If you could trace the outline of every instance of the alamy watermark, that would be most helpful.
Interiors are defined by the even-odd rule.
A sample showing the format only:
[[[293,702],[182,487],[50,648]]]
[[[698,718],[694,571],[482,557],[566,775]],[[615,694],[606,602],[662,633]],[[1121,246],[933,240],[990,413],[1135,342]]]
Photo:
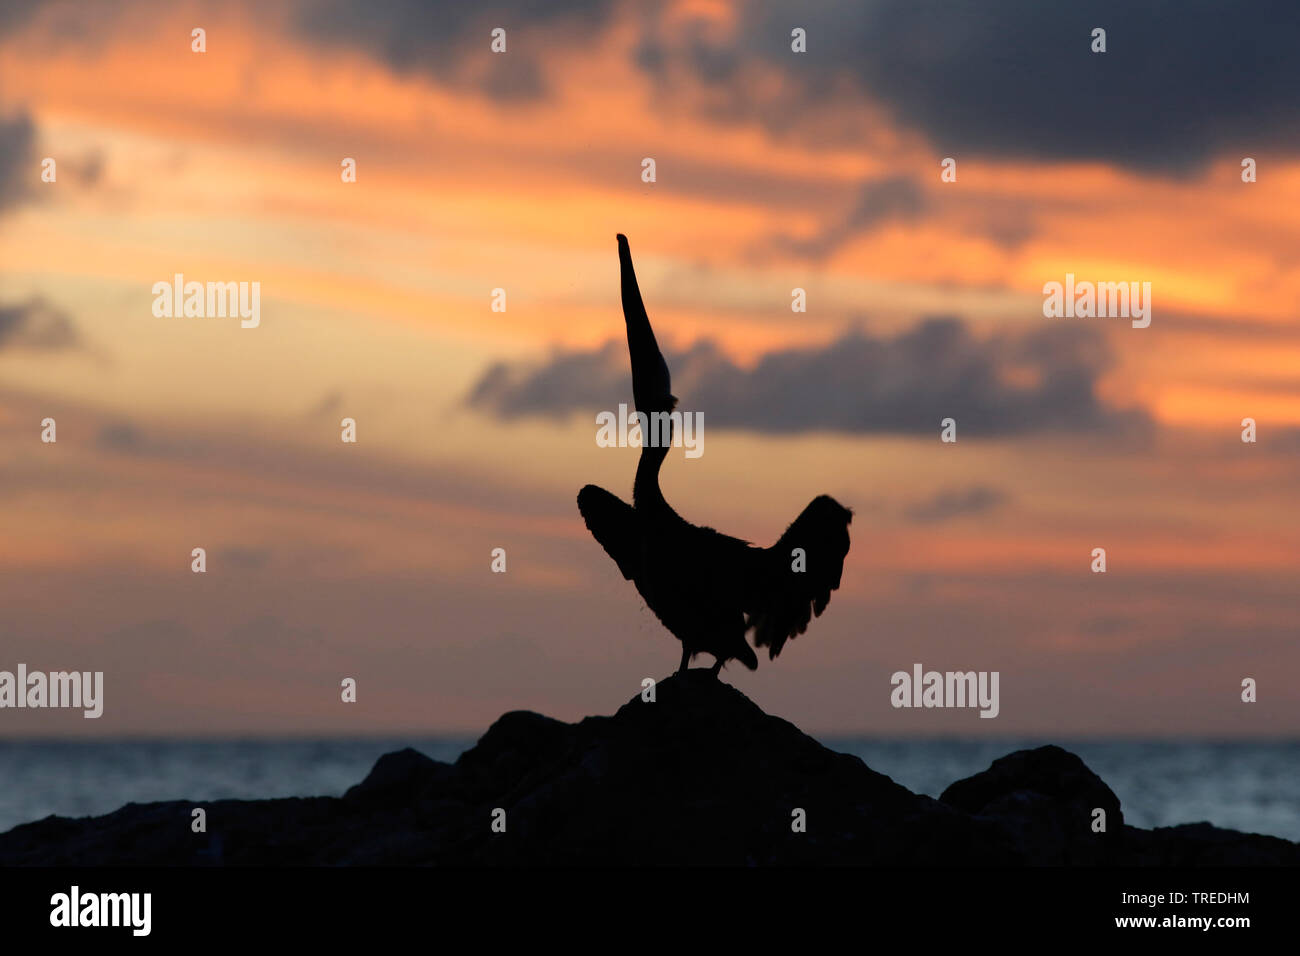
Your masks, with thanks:
[[[152,314],[156,317],[202,317],[214,318],[239,317],[241,328],[257,328],[260,323],[260,282],[236,281],[201,283],[197,281],[186,282],[182,273],[176,273],[170,282],[165,280],[154,283],[151,290],[154,296]]]
[[[641,447],[644,443],[650,447],[679,447],[685,449],[685,458],[699,458],[703,452],[703,412],[685,413],[678,410],[648,413],[636,411],[629,414],[627,404],[619,403],[618,412],[602,411],[595,416],[598,427],[596,442],[599,447]]]
[[[83,709],[83,716],[88,719],[100,718],[103,711],[103,672],[56,671],[47,673],[38,671],[28,672],[26,664],[18,663],[16,672],[0,671],[0,708],[76,708]]]
[[[898,671],[891,676],[891,705],[895,708],[949,708],[980,707],[980,718],[995,718],[999,712],[999,672],[972,671],[954,672],[923,671],[921,663],[914,663],[912,672]]]
[[[50,925],[54,927],[130,927],[134,936],[148,936],[151,931],[151,892],[117,893],[82,893],[78,885],[72,885],[68,893],[56,893],[51,896]]]
[[[1044,300],[1043,315],[1049,318],[1072,317],[1119,317],[1132,318],[1132,328],[1147,328],[1151,322],[1151,282],[1107,282],[1075,281],[1074,273],[1066,273],[1065,282],[1048,281],[1043,287]]]

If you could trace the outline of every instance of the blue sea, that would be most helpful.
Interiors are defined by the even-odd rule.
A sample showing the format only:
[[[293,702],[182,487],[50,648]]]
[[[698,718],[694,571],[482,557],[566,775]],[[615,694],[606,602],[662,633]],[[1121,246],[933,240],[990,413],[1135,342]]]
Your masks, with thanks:
[[[364,778],[380,755],[410,746],[437,760],[452,761],[475,742],[473,738],[396,737],[309,740],[301,739],[58,741],[0,741],[0,831],[52,814],[75,817],[108,813],[129,802],[338,795]],[[1300,840],[1300,741],[1137,741],[1127,740],[1054,740],[1080,756],[1119,796],[1127,822],[1144,828],[1202,821],[1228,828]],[[993,759],[1015,750],[1043,743],[1035,740],[883,739],[854,737],[821,738],[830,748],[860,756],[868,765],[912,790],[937,797],[951,782],[987,768]]]

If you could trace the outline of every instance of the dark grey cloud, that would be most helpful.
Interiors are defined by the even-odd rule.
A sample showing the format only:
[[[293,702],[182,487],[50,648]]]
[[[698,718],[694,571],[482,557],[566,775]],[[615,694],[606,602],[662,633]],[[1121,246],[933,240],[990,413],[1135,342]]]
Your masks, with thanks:
[[[964,516],[982,513],[995,509],[1006,501],[1005,493],[995,488],[979,485],[963,488],[945,489],[924,500],[913,503],[904,509],[905,516],[911,521],[918,523],[937,523]]]
[[[100,3],[87,3],[82,0],[0,0],[0,38],[32,28],[31,34],[23,40],[45,48],[76,46],[85,49],[97,49],[115,34],[135,32],[146,28],[158,18],[158,0],[116,0]],[[255,0],[248,0],[247,5],[253,10]]]
[[[910,178],[898,176],[868,183],[863,186],[856,206],[852,209],[846,223],[847,227],[856,230],[871,229],[883,222],[898,219],[913,220],[919,217],[927,205],[923,192]]]
[[[608,22],[616,0],[497,0],[481,3],[458,0],[298,0],[293,23],[302,36],[314,44],[358,50],[402,74],[421,74],[445,84],[475,88],[500,101],[526,101],[546,94],[542,62],[566,49],[576,51]],[[497,55],[490,51],[490,31],[499,26],[507,31],[507,52]]]
[[[201,441],[191,436],[179,437],[173,434],[161,434],[155,429],[145,430],[132,421],[110,419],[99,425],[95,437],[95,445],[100,450],[112,454],[159,460],[185,461],[201,450]]]
[[[311,418],[332,417],[342,410],[344,399],[343,392],[339,389],[332,389],[321,397],[319,401],[306,411],[304,418]]]
[[[499,362],[488,367],[466,397],[469,406],[488,410],[505,421],[534,414],[562,418],[577,410],[597,405],[613,396],[625,393],[624,401],[630,401],[630,374],[626,365],[619,366],[620,353],[626,364],[626,350],[619,342],[611,341],[595,351],[557,351],[544,363],[537,365],[521,365]]]
[[[257,0],[206,0],[197,10],[241,7],[256,20],[274,28],[285,18],[289,29],[309,43],[322,48],[357,51],[401,74],[424,75],[446,85],[478,90],[499,101],[530,101],[546,94],[544,62],[570,50],[576,54],[610,23],[618,0],[326,0],[291,0],[286,4],[266,4]],[[96,47],[109,35],[145,28],[157,14],[157,0],[118,0],[112,3],[88,4],[73,0],[0,0],[0,37],[34,25],[41,41]],[[498,26],[507,30],[507,53],[494,55],[490,50],[490,31]]]
[[[68,315],[39,297],[25,302],[0,306],[0,349],[15,348],[54,351],[73,349],[81,347],[81,340],[75,325]]]
[[[1300,427],[1288,426],[1283,426],[1273,430],[1273,434],[1257,438],[1258,442],[1270,452],[1292,454],[1290,455],[1300,454]],[[1233,444],[1234,454],[1237,449]]]
[[[1045,208],[1067,213],[1079,204],[1075,201],[1062,198],[1032,202],[1019,198],[966,190],[946,190],[936,185],[943,192],[942,199],[933,198],[915,178],[904,175],[894,175],[867,181],[861,184],[847,211],[830,217],[829,224],[811,237],[780,233],[755,244],[755,251],[792,255],[815,261],[825,260],[850,241],[893,223],[913,223],[941,219],[951,233],[985,238],[1007,249],[1014,249],[1036,234],[1038,214]]]
[[[36,197],[41,187],[41,168],[37,148],[37,128],[29,112],[22,109],[0,116],[0,215],[17,206]],[[103,150],[94,149],[80,156],[57,157],[58,183],[71,181],[82,187],[96,187],[103,179],[106,163]]]
[[[9,116],[0,116],[0,213],[22,201],[29,196],[37,177],[35,153],[35,127],[29,115],[23,111]]]
[[[1300,21],[1293,0],[1261,0],[1233,5],[1216,0],[1094,0],[1086,5],[1023,0],[955,4],[949,0],[807,0],[795,9],[780,0],[754,0],[737,15],[735,35],[720,40],[703,31],[685,31],[668,38],[661,29],[650,29],[633,59],[663,84],[676,67],[688,70],[707,90],[696,99],[717,118],[761,118],[776,132],[798,131],[816,114],[843,110],[845,90],[861,92],[888,108],[899,123],[923,131],[942,155],[1024,156],[1054,160],[1108,160],[1139,168],[1186,172],[1218,154],[1253,155],[1300,146],[1297,91],[1300,87]],[[792,54],[789,33],[794,25],[807,29],[808,53]],[[780,70],[782,82],[762,84],[766,95],[752,82],[756,70]],[[1091,53],[1091,31],[1097,26],[1107,30],[1107,53]]]
[[[43,0],[5,0],[0,3],[0,35],[23,27],[43,4]]]
[[[266,549],[239,547],[226,547],[217,551],[214,555],[217,564],[245,570],[257,570],[263,568],[270,559],[270,551]]]
[[[856,203],[847,214],[812,238],[780,237],[775,242],[776,246],[794,254],[813,259],[823,259],[855,236],[870,232],[884,224],[895,221],[912,222],[921,218],[929,207],[925,193],[911,178],[904,176],[892,176],[862,184]]]
[[[99,448],[109,451],[130,454],[140,454],[146,451],[146,447],[143,435],[135,425],[125,422],[113,422],[100,427],[96,437],[96,443]]]
[[[702,411],[709,426],[777,433],[812,432],[938,434],[942,418],[956,418],[959,438],[1048,432],[1140,432],[1151,425],[1143,410],[1109,408],[1096,395],[1096,382],[1111,365],[1110,347],[1101,333],[1083,325],[1052,324],[1024,332],[1000,332],[977,339],[962,320],[933,317],[891,338],[856,330],[823,347],[785,349],[765,354],[752,369],[736,365],[711,342],[701,341],[685,352],[665,352],[683,410]],[[531,415],[558,416],[611,409],[632,399],[625,346],[616,340],[594,351],[560,351],[538,365],[498,363],[488,368],[466,396],[467,405],[506,420]]]
[[[57,161],[60,180],[67,174],[80,185],[86,187],[98,186],[103,180],[106,167],[106,159],[102,150],[95,149],[79,157],[67,157]]]

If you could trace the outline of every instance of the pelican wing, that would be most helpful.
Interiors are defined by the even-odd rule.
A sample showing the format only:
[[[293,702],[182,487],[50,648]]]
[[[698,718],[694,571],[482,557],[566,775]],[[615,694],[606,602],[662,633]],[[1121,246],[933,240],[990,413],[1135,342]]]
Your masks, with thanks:
[[[634,511],[632,507],[608,491],[590,484],[582,487],[577,499],[579,509],[589,530],[618,566],[625,579],[632,580],[634,576],[637,542]]]
[[[831,592],[839,587],[845,558],[850,546],[848,527],[852,519],[852,512],[827,495],[822,495],[810,502],[773,547],[756,552],[754,572],[746,609],[749,625],[755,629],[754,642],[756,647],[769,646],[769,659],[776,658],[787,640],[805,632],[813,616],[820,616],[828,604]]]

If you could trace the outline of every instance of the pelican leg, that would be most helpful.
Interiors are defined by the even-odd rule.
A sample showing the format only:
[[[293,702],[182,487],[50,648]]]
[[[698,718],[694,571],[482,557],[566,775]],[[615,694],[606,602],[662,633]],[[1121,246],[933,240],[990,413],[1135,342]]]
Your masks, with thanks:
[[[682,656],[679,668],[676,674],[685,674],[688,668],[690,657],[689,649],[683,646]]]

